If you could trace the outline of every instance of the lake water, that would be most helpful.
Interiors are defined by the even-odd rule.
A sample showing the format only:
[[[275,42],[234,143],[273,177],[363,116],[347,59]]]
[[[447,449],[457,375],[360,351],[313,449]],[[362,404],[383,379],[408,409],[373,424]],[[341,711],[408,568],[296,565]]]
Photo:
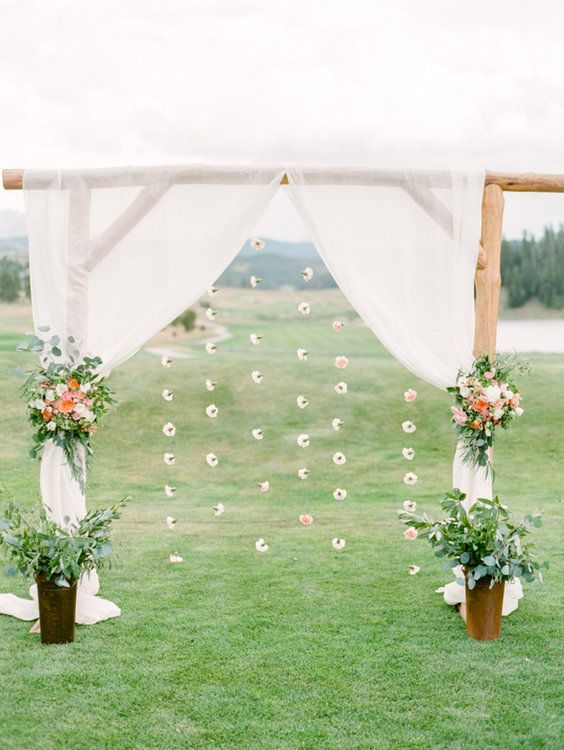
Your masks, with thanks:
[[[564,319],[545,320],[500,320],[498,324],[497,350],[507,352],[513,351],[522,352],[553,353],[564,353]]]

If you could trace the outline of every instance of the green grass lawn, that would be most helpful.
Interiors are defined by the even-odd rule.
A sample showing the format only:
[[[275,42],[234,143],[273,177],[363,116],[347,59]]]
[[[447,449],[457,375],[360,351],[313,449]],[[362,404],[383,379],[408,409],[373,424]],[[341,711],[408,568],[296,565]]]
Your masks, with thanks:
[[[157,357],[142,351],[111,376],[120,402],[96,438],[96,459],[87,494],[90,508],[130,494],[133,500],[115,529],[117,564],[101,575],[102,594],[122,606],[122,617],[93,626],[78,627],[74,645],[45,647],[28,631],[30,624],[0,616],[1,747],[6,750],[172,750],[309,750],[407,748],[466,750],[563,747],[559,598],[562,570],[558,525],[561,516],[564,356],[533,356],[534,374],[522,382],[525,415],[510,433],[501,436],[496,449],[496,490],[517,513],[543,508],[545,525],[538,532],[538,553],[552,563],[542,587],[525,587],[525,600],[503,624],[502,639],[487,644],[469,640],[460,617],[433,589],[451,579],[423,542],[405,542],[395,511],[406,496],[433,512],[449,485],[455,434],[449,425],[449,396],[409,375],[387,354],[335,290],[303,295],[313,306],[308,319],[297,314],[298,293],[227,291],[213,301],[232,337],[211,357],[198,345],[177,341],[194,354],[165,371]],[[0,472],[5,492],[30,507],[38,500],[37,467],[27,456],[30,435],[17,391],[28,359],[11,346],[29,326],[26,310],[1,307],[0,368]],[[2,590],[24,595],[28,582],[5,578]],[[409,493],[401,480],[405,471],[416,470],[420,482]],[[169,418],[177,425],[177,437],[166,440],[160,429]],[[345,372],[333,367],[334,356],[343,353],[351,359]],[[401,395],[409,386],[418,389],[418,401],[406,405]],[[347,454],[347,465],[336,468],[330,459],[337,449]],[[404,435],[400,423],[408,418],[418,423],[415,435]],[[220,408],[220,418],[211,421],[203,413],[210,401]],[[208,468],[203,457],[211,450],[220,456],[220,467]],[[301,450],[295,440],[301,431],[311,434],[311,447]],[[167,468],[161,459],[165,449],[177,453],[176,466]],[[309,511],[316,519],[311,527],[299,526],[298,514]],[[346,538],[347,548],[337,553],[330,545],[334,535]],[[349,394],[339,397],[332,388],[341,379],[348,381]],[[271,548],[266,554],[255,552],[254,541],[263,536]],[[174,389],[175,401],[166,404],[159,395],[165,386]],[[261,369],[265,379],[259,387],[250,380],[251,369]],[[259,425],[266,431],[263,442],[253,440],[249,431]],[[251,330],[265,336],[260,348],[248,343]],[[298,345],[311,350],[307,363],[296,360]],[[400,454],[406,444],[417,450],[410,464]],[[173,500],[163,495],[166,481],[179,488]],[[336,486],[349,490],[345,502],[332,499]],[[348,323],[340,335],[330,328],[335,317]],[[334,415],[346,421],[339,434],[329,426]],[[221,500],[227,511],[215,519],[210,507]],[[313,472],[305,483],[295,473],[304,464]],[[294,400],[302,392],[311,402],[302,412]],[[214,394],[204,390],[206,376],[219,382]],[[174,532],[165,527],[168,513],[179,519]],[[257,485],[268,478],[272,491],[261,495]],[[410,562],[422,566],[418,577],[406,573]],[[172,551],[183,555],[183,564],[169,564]]]

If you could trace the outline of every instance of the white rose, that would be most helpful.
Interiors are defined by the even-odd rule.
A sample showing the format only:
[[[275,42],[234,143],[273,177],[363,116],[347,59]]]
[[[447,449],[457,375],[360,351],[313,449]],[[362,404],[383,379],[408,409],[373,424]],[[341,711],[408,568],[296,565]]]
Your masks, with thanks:
[[[64,384],[58,384],[55,389],[57,396],[61,396],[66,392],[67,388],[68,387]]]
[[[31,402],[30,401],[30,406],[40,411],[44,411],[46,404],[40,399],[38,399]]]
[[[96,419],[96,415],[90,410],[85,410],[84,414],[82,416],[86,421],[90,422],[94,422]]]
[[[75,404],[75,412],[80,415],[83,415],[87,410],[86,406],[83,403],[79,402]]]
[[[54,390],[52,389],[48,389],[45,394],[45,398],[50,401],[54,401],[56,399],[56,395]]]
[[[49,421],[46,427],[49,431],[55,431],[56,429],[56,423],[53,421]]]
[[[80,390],[84,393],[88,393],[91,389],[91,383],[85,383],[80,386]]]
[[[487,399],[489,403],[494,403],[499,400],[500,400],[501,396],[501,390],[499,386],[495,385],[489,385],[484,390],[484,394]]]

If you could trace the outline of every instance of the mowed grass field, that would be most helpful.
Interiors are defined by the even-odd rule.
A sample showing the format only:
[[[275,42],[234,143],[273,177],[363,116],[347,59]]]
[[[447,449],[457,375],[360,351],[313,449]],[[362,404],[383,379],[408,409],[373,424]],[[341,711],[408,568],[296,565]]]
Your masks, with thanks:
[[[406,542],[395,513],[407,496],[430,512],[437,512],[440,495],[449,488],[454,435],[449,423],[449,396],[409,375],[379,344],[336,291],[308,293],[223,290],[213,303],[230,335],[213,357],[200,344],[163,334],[152,346],[173,345],[191,356],[164,370],[158,357],[143,350],[112,375],[119,403],[96,437],[96,458],[88,489],[89,507],[108,504],[127,494],[133,499],[115,530],[116,564],[101,575],[101,594],[122,606],[122,617],[93,626],[78,627],[74,645],[43,647],[26,623],[0,616],[0,717],[4,750],[172,750],[357,750],[407,748],[466,750],[563,747],[561,633],[562,554],[558,545],[563,495],[564,356],[533,356],[534,374],[522,380],[525,414],[511,432],[501,435],[496,448],[496,490],[517,513],[543,508],[545,525],[538,532],[538,552],[552,563],[542,587],[527,587],[518,611],[504,620],[501,641],[480,644],[467,638],[461,617],[433,591],[451,577],[422,541]],[[38,467],[27,457],[30,435],[18,389],[29,358],[12,350],[30,324],[27,309],[5,306],[0,309],[0,471],[5,493],[31,508],[38,500]],[[28,582],[5,578],[1,589],[24,595]],[[169,419],[178,427],[175,439],[165,439],[160,428]],[[420,476],[415,488],[405,488],[401,477],[410,469]],[[332,364],[339,353],[350,357],[349,367],[341,372]],[[416,403],[405,404],[402,393],[410,386],[419,391]],[[304,431],[312,437],[309,449],[298,448],[295,437]],[[405,436],[400,424],[408,418],[417,423],[417,433]],[[220,408],[218,419],[207,419],[203,410],[212,401]],[[296,310],[303,298],[311,303],[312,315],[303,318]],[[175,467],[165,467],[161,457],[169,449],[177,455]],[[220,457],[220,466],[211,469],[204,460],[210,450]],[[313,526],[301,527],[297,517],[306,511],[314,516]],[[349,384],[347,396],[337,396],[333,386],[341,379]],[[334,536],[346,538],[346,549],[336,552],[330,545]],[[298,362],[295,351],[301,345],[310,351],[308,362]],[[166,404],[159,395],[165,386],[174,390],[174,401]],[[417,450],[410,464],[400,454],[405,445]],[[340,449],[348,462],[337,468],[331,458]],[[333,500],[335,487],[348,489],[346,501]],[[259,536],[271,547],[266,554],[254,550]],[[329,424],[336,415],[346,423],[338,434]],[[258,348],[249,343],[252,330],[265,337]],[[162,492],[165,482],[178,487],[172,500]],[[261,386],[250,381],[253,368],[265,375]],[[331,330],[334,318],[347,323],[342,334]],[[219,383],[212,394],[203,387],[206,376]],[[299,393],[311,400],[306,410],[296,408]],[[223,502],[225,515],[215,519],[211,506]],[[265,440],[255,441],[249,432],[260,425]],[[296,471],[305,464],[312,473],[302,482]],[[165,516],[178,518],[176,530],[167,530]],[[407,575],[410,562],[422,566],[418,576]],[[258,482],[270,481],[270,493],[259,493]],[[183,556],[183,564],[168,563],[173,551]]]

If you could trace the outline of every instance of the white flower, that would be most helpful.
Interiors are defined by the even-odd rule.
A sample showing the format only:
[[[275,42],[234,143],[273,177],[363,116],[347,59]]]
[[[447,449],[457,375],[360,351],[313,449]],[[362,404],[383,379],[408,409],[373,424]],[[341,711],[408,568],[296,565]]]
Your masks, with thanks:
[[[264,552],[268,551],[269,547],[265,542],[264,538],[260,538],[255,542],[255,546],[256,550],[260,552]]]
[[[338,431],[339,431],[341,427],[344,423],[340,418],[334,418],[331,423],[333,430]]]
[[[96,416],[93,411],[86,409],[82,415],[82,417],[85,421],[89,422],[93,422],[96,420]]]
[[[402,428],[405,433],[412,433],[416,431],[416,425],[412,422],[408,420],[407,420],[402,423]]]
[[[173,400],[173,392],[167,389],[164,389],[161,394],[162,398],[166,401],[169,402]]]
[[[300,434],[297,439],[297,443],[300,447],[304,448],[309,446],[310,442],[310,438],[308,434]]]
[[[302,395],[299,395],[296,400],[297,404],[297,406],[301,409],[305,409],[309,403],[309,400]]]
[[[215,354],[215,353],[217,349],[218,348],[216,344],[212,342],[207,342],[205,345],[205,349],[208,354]]]
[[[333,329],[337,332],[341,332],[344,326],[344,324],[340,321],[334,321],[332,325]]]
[[[339,550],[343,549],[346,545],[346,541],[345,540],[341,538],[336,537],[332,539],[332,546],[335,550]]]
[[[413,460],[415,453],[414,449],[410,447],[408,447],[402,449],[402,454],[405,459],[409,461]]]
[[[219,503],[215,506],[213,506],[214,516],[217,517],[221,516],[224,512],[224,505],[221,503]]]
[[[256,288],[262,281],[262,278],[259,278],[253,275],[250,278],[250,284],[252,288]]]
[[[514,410],[516,416],[520,416],[524,413],[524,409],[521,407],[516,407]]]
[[[183,559],[178,553],[170,554],[169,561],[172,563],[180,563],[184,560]]]
[[[418,479],[417,474],[416,474],[412,472],[409,472],[404,475],[403,480],[406,485],[414,485],[417,483]]]
[[[92,385],[92,383],[85,383],[80,386],[80,390],[84,393],[88,393],[91,389]]]
[[[66,384],[57,384],[55,389],[57,396],[61,396],[66,392],[67,388]]]
[[[213,418],[217,418],[219,411],[218,407],[214,404],[211,404],[206,407],[205,412],[208,417]]]
[[[161,362],[162,366],[168,369],[172,366],[173,360],[164,354],[161,359]]]
[[[498,420],[502,419],[504,412],[505,411],[501,408],[497,409],[494,409],[493,414],[493,418]]]
[[[310,281],[314,274],[313,268],[307,267],[302,271],[302,276],[304,280],[306,282]]]
[[[84,415],[87,410],[87,407],[81,402],[77,402],[75,405],[74,410],[76,414],[80,415]]]
[[[414,513],[416,509],[417,503],[414,501],[408,500],[404,500],[403,503],[403,510],[406,512],[410,513]]]
[[[50,431],[55,431],[57,426],[55,422],[53,421],[49,421],[47,424],[46,429],[48,429]]]
[[[251,372],[251,377],[254,383],[259,384],[261,383],[263,379],[263,375],[260,371],[256,370],[255,370]]]
[[[484,388],[484,394],[487,399],[489,403],[494,403],[501,399],[501,390],[499,386],[495,385],[490,385]]]
[[[56,400],[56,394],[54,389],[47,389],[45,393],[45,397],[47,400],[52,401]],[[85,386],[81,386],[81,390],[82,392],[86,392],[85,390]]]
[[[252,430],[252,436],[257,440],[262,440],[264,436],[264,434],[262,428],[256,428]]]
[[[339,369],[343,369],[347,367],[348,363],[348,359],[345,355],[340,355],[335,358],[335,366]]]
[[[416,575],[419,573],[420,569],[420,567],[416,565],[412,564],[408,566],[409,574],[412,575]]]
[[[176,491],[176,487],[168,485],[165,485],[164,490],[165,494],[169,497],[173,497]]]
[[[306,349],[302,348],[299,348],[296,353],[299,360],[302,361],[306,360],[309,353]]]
[[[310,472],[310,470],[305,467],[303,467],[298,470],[298,475],[301,480],[306,480]]]
[[[207,290],[207,294],[212,297],[213,297],[217,296],[219,289],[213,286]]]
[[[214,391],[217,384],[217,383],[213,381],[210,379],[206,379],[205,384],[206,389],[209,391]]]
[[[46,405],[44,401],[40,399],[37,399],[30,402],[30,406],[35,409],[40,411],[44,410]],[[75,410],[76,412],[76,407]]]
[[[251,333],[249,337],[250,339],[251,344],[252,344],[256,346],[260,345],[260,343],[263,337],[260,335],[255,334],[257,333]]]
[[[336,452],[333,457],[333,462],[337,465],[342,465],[346,463],[346,459],[345,455],[341,452]]]
[[[257,238],[252,238],[250,242],[251,246],[252,247],[256,250],[262,250],[265,246],[266,244],[264,240]]]
[[[338,500],[342,500],[346,499],[347,495],[347,491],[344,489],[340,488],[336,488],[333,494],[334,499]]]
[[[219,460],[217,456],[213,453],[208,453],[206,456],[206,461],[210,467],[214,467],[218,465]]]
[[[175,455],[172,453],[165,453],[163,456],[163,460],[166,465],[174,465],[175,463]]]
[[[215,320],[215,319],[217,315],[217,311],[210,307],[208,307],[207,309],[206,307],[205,315],[207,319],[211,321]]]
[[[334,388],[337,393],[341,395],[346,394],[348,390],[348,386],[345,382],[341,381]]]
[[[177,522],[175,518],[170,515],[166,517],[166,523],[168,528],[170,529],[174,529]]]
[[[310,305],[305,302],[301,302],[298,307],[298,311],[303,315],[306,316],[310,314],[311,310]]]
[[[258,484],[260,491],[261,492],[268,492],[270,488],[270,484],[269,481],[264,481]]]

